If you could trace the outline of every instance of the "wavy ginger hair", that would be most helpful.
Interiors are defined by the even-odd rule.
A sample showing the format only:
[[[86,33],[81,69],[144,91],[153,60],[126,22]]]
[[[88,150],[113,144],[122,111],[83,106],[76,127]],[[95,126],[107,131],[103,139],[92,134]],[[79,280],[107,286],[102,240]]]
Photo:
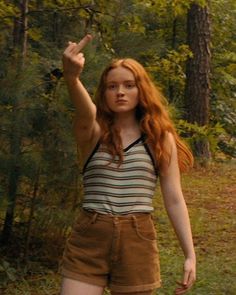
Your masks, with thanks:
[[[133,73],[138,90],[139,102],[136,111],[136,117],[139,122],[141,131],[145,136],[145,140],[153,152],[157,166],[161,168],[164,162],[170,163],[170,151],[165,145],[165,140],[168,131],[173,134],[176,143],[178,155],[178,159],[180,171],[184,171],[193,164],[193,158],[192,154],[188,148],[179,137],[169,116],[165,106],[165,100],[162,94],[152,81],[143,66],[135,60],[130,58],[125,59],[121,59],[113,60],[102,73],[99,85],[95,97],[97,108],[97,118],[102,130],[101,142],[105,144],[108,150],[114,158],[118,154],[121,163],[123,159],[123,148],[119,131],[114,124],[114,114],[107,105],[105,96],[107,76],[110,70],[114,69],[121,66],[129,70]]]

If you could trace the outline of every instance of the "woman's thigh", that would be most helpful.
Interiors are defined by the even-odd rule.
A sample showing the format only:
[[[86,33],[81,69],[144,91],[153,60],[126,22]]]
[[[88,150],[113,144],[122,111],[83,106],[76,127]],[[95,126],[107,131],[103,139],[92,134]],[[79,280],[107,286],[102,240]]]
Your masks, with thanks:
[[[90,284],[83,282],[67,278],[63,278],[62,283],[61,291],[60,295],[78,295],[82,294],[85,295],[102,295],[104,291],[104,287],[99,286]]]

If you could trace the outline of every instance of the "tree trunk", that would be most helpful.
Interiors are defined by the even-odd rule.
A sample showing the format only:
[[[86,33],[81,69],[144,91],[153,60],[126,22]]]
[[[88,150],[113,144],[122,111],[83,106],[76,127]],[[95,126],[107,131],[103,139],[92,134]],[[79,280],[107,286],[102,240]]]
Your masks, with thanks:
[[[34,187],[33,192],[31,203],[30,211],[28,223],[26,231],[26,238],[24,256],[24,261],[27,265],[28,260],[29,248],[31,236],[32,227],[34,214],[35,210],[36,202],[39,186],[39,181],[41,168],[39,167],[37,171],[34,183]]]
[[[186,78],[185,101],[185,119],[191,123],[196,123],[200,126],[207,125],[209,121],[209,108],[210,86],[210,62],[211,58],[210,45],[210,23],[208,6],[202,7],[196,4],[192,4],[187,16],[187,41],[194,57],[189,59],[186,66]],[[210,159],[209,145],[207,139],[199,140],[194,143],[194,152],[196,156],[206,159]]]
[[[12,232],[12,228],[14,219],[14,214],[16,203],[17,190],[20,174],[20,167],[19,163],[21,148],[21,142],[20,125],[21,127],[20,113],[18,109],[19,104],[19,100],[16,95],[13,107],[13,120],[11,128],[12,132],[11,133],[12,135],[10,139],[10,150],[12,159],[10,168],[8,186],[8,204],[6,212],[2,234],[1,239],[1,243],[6,245],[9,241]],[[23,70],[25,62],[27,50],[27,30],[28,22],[27,18],[28,6],[28,0],[22,0],[20,4],[21,14],[20,18],[14,18],[13,39],[13,43],[16,54],[16,59],[15,61],[18,67],[17,68],[16,79],[20,74]]]
[[[22,14],[21,19],[22,17],[21,35],[22,40],[20,44],[21,44],[21,49],[22,63],[22,67],[24,67],[24,64],[26,60],[27,49],[28,37],[28,16],[27,18],[28,10],[28,4],[29,0],[23,0],[22,3]]]
[[[177,26],[177,18],[175,17],[173,21],[172,28],[172,36],[171,45],[171,49],[174,50],[176,49],[176,42]],[[174,95],[175,97],[175,91],[173,83],[171,79],[169,79],[169,87],[168,85],[169,91],[169,102],[173,102],[175,98]]]
[[[8,204],[5,217],[3,229],[1,239],[1,243],[3,244],[7,244],[9,240],[12,231],[12,227],[13,223],[16,198],[18,182],[20,172],[20,168],[17,164],[17,160],[15,157],[17,157],[19,143],[19,139],[15,137],[14,138],[11,143],[12,147],[12,150],[15,154],[15,156],[12,160],[9,177],[8,192]]]

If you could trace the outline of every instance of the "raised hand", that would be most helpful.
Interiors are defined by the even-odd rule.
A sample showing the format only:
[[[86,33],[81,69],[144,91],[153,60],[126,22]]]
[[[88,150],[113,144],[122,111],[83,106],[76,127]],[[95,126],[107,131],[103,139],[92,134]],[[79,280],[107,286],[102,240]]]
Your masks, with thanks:
[[[92,36],[88,34],[78,43],[70,42],[68,42],[68,47],[64,50],[62,61],[63,61],[64,77],[67,80],[73,79],[77,79],[80,75],[84,67],[85,61],[84,54],[80,51],[92,40]]]

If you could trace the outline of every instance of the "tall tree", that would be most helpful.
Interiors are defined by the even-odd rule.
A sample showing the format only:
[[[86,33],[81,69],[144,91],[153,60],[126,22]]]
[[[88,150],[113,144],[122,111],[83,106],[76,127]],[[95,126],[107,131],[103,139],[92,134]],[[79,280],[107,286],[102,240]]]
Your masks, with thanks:
[[[210,26],[209,9],[207,4],[203,6],[196,3],[192,3],[187,15],[187,42],[194,56],[187,61],[186,70],[185,106],[186,110],[186,120],[191,123],[196,123],[200,126],[208,125],[209,119],[209,110],[210,84],[210,63],[211,59],[210,40]],[[209,144],[206,139],[197,139],[194,143],[194,152],[197,157],[202,157],[206,159],[210,158]]]
[[[20,121],[21,115],[19,111],[19,101],[16,96],[13,107],[13,120],[11,126],[11,134],[10,145],[11,159],[9,175],[8,188],[8,202],[2,235],[2,242],[6,244],[9,240],[12,230],[16,200],[17,191],[20,174],[20,167],[19,162],[21,150],[21,136],[19,131]],[[23,70],[26,56],[27,48],[27,29],[28,21],[27,17],[28,7],[28,0],[22,0],[19,5],[20,11],[20,16],[16,16],[14,19],[13,42],[15,53],[15,61],[17,66],[16,71],[16,79]]]

